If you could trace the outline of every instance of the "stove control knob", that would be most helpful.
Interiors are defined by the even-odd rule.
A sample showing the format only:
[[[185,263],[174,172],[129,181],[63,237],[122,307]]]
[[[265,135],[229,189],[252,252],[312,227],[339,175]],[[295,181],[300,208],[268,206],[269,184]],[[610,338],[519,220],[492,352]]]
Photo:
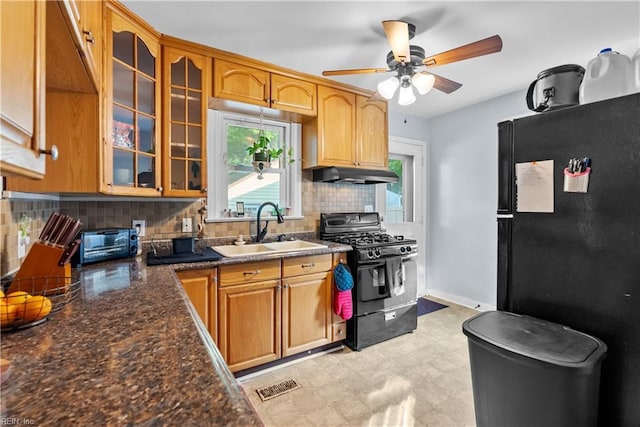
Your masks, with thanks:
[[[378,259],[381,255],[381,252],[379,248],[375,248],[374,251],[376,259],[377,257]]]
[[[400,252],[403,253],[404,253],[406,249],[404,248],[406,247],[400,247]]]
[[[367,253],[369,259],[373,259],[374,258],[374,254],[372,250],[370,249],[369,248],[368,255]]]
[[[406,249],[407,252],[411,252],[412,250],[413,249],[409,246],[407,246]]]

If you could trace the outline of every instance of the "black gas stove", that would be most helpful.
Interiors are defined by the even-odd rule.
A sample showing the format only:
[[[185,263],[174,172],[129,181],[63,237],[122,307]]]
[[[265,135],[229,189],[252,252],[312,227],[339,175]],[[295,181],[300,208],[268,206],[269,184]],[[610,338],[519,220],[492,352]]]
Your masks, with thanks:
[[[359,261],[373,260],[381,258],[414,254],[418,251],[417,242],[412,239],[407,239],[401,235],[388,235],[381,226],[379,213],[334,213],[332,214],[321,214],[320,235],[321,239],[349,245],[353,247]]]
[[[417,265],[418,247],[416,241],[400,235],[390,235],[382,228],[379,213],[322,213],[320,221],[320,239],[350,245],[354,250],[347,253],[348,263],[354,277],[354,286],[352,290],[354,317],[347,321],[347,345],[357,350],[414,330],[417,326]]]

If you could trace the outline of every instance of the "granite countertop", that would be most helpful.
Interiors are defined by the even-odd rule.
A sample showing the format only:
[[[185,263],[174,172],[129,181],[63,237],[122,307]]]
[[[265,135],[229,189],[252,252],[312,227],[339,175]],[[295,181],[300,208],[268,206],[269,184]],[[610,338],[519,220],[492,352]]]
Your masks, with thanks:
[[[1,338],[1,357],[11,361],[10,378],[2,384],[0,410],[2,419],[18,420],[21,424],[52,425],[262,425],[261,421],[228,368],[188,299],[174,272],[178,270],[213,267],[219,265],[267,258],[253,256],[226,258],[216,261],[168,266],[145,266],[144,257],[100,263],[74,270],[81,280],[80,295],[71,303],[39,325],[13,332],[3,332]],[[280,254],[280,258],[351,250],[350,246],[325,243],[327,248]]]

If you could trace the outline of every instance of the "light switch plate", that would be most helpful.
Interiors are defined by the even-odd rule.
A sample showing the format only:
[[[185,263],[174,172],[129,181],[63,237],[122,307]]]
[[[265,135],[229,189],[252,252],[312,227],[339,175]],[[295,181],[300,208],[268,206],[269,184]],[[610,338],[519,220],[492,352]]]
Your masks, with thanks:
[[[182,232],[191,232],[193,231],[192,218],[182,218]]]

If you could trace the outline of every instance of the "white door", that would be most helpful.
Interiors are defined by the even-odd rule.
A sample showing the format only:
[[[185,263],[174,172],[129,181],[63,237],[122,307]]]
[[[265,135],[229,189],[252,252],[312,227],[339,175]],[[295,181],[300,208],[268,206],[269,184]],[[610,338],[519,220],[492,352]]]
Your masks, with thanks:
[[[425,165],[426,142],[418,140],[390,136],[389,143],[389,169],[398,174],[400,178],[397,183],[389,184],[378,184],[376,196],[376,210],[382,215],[383,221],[382,225],[390,235],[402,235],[416,240],[419,248],[418,267],[418,296],[425,295],[427,288],[425,278],[425,264],[427,248],[426,239],[426,214],[427,189]]]

